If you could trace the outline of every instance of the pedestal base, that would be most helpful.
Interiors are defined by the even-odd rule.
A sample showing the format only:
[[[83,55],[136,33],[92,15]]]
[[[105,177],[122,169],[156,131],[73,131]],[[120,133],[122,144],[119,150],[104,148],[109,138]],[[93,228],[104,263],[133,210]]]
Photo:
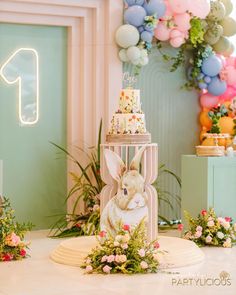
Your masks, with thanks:
[[[200,248],[194,243],[185,239],[170,237],[159,236],[158,240],[161,246],[160,250],[168,252],[160,257],[160,269],[177,268],[191,265],[199,263],[204,260],[204,254]],[[84,237],[74,238],[61,242],[51,255],[51,259],[56,262],[62,264],[73,266],[80,266],[84,261],[84,259],[91,250],[93,248],[98,244],[97,239],[94,236],[90,237]]]

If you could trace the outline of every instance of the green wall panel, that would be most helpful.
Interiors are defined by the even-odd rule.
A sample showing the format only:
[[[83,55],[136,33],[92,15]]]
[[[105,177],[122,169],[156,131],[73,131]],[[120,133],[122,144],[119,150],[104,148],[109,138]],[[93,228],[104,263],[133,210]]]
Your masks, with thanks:
[[[0,65],[2,65],[13,52],[21,47],[28,47],[33,48],[38,52],[39,58],[39,91],[40,95],[39,100],[39,119],[38,123],[30,127],[20,126],[18,115],[18,85],[9,85],[2,79],[0,79],[0,157],[3,161],[3,189],[4,195],[10,198],[12,204],[16,211],[17,218],[21,221],[26,220],[30,220],[39,228],[48,228],[53,221],[49,216],[61,213],[65,211],[65,206],[64,202],[66,193],[66,162],[65,158],[58,159],[57,150],[48,142],[52,141],[60,145],[66,146],[66,104],[67,82],[67,29],[63,27],[36,26],[5,24],[0,24]]]
[[[150,59],[149,64],[142,69],[137,85],[141,90],[141,95],[143,110],[145,112],[148,130],[152,133],[152,141],[159,143],[159,163],[165,165],[180,176],[181,155],[194,153],[194,146],[198,143],[199,133],[198,117],[199,111],[198,94],[193,91],[189,92],[180,88],[185,82],[185,70],[183,67],[174,73],[170,73],[170,64],[164,61],[162,57],[157,50],[153,50]],[[175,202],[173,200],[174,212],[167,206],[162,206],[159,210],[160,214],[174,218],[180,217],[180,211]],[[169,177],[163,177],[161,181],[163,187],[174,193],[180,193],[175,181]],[[132,72],[131,66],[124,66],[124,72],[128,71]],[[167,48],[171,54],[176,53]]]

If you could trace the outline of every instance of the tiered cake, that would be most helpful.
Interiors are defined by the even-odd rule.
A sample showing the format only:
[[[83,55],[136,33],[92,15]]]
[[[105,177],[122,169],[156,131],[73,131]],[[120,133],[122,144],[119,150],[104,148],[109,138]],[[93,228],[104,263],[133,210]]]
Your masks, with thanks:
[[[122,90],[121,91],[119,102],[119,108],[117,112],[113,116],[109,133],[107,136],[107,142],[132,143],[151,143],[151,134],[147,132],[146,128],[145,115],[142,111],[141,107],[140,96],[140,90],[136,89],[127,88]]]

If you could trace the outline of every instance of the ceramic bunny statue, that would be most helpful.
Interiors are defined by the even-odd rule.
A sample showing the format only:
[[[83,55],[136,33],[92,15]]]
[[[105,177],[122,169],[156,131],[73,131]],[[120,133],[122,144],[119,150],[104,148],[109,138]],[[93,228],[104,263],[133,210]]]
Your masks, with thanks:
[[[118,183],[118,190],[116,195],[108,202],[103,211],[101,215],[101,230],[108,232],[113,235],[117,233],[120,223],[127,224],[134,226],[140,223],[141,220],[143,219],[147,220],[148,216],[147,196],[144,190],[144,186],[145,180],[139,172],[139,167],[143,152],[145,150],[145,146],[137,152],[130,164],[129,170],[126,166],[120,157],[114,152],[108,149],[104,149],[104,154],[108,169],[111,175]]]

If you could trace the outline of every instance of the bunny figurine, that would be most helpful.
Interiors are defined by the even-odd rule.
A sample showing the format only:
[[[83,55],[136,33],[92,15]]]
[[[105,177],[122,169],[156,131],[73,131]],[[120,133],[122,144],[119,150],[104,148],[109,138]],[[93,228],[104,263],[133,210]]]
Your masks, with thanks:
[[[103,150],[107,166],[112,178],[116,180],[118,184],[118,189],[117,193],[106,205],[101,215],[101,229],[115,236],[119,228],[120,223],[130,225],[131,227],[140,223],[143,219],[147,221],[148,215],[147,196],[144,189],[145,180],[139,172],[140,161],[145,147],[143,147],[137,152],[132,161],[128,170],[120,157],[114,152],[108,149]]]

